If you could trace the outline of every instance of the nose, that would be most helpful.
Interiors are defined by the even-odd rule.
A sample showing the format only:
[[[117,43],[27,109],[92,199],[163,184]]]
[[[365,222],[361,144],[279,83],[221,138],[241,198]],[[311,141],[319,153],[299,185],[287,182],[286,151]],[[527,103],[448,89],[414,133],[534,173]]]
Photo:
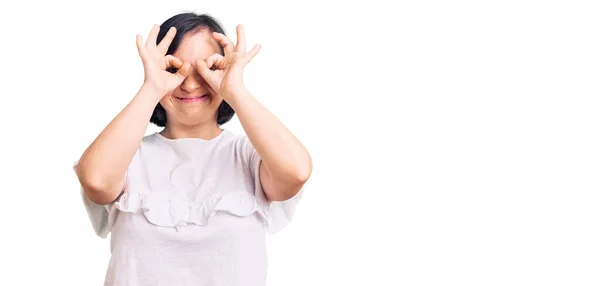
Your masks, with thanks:
[[[201,76],[195,71],[193,71],[185,78],[181,84],[181,88],[186,91],[191,93],[195,91],[200,88],[204,88],[205,82]]]

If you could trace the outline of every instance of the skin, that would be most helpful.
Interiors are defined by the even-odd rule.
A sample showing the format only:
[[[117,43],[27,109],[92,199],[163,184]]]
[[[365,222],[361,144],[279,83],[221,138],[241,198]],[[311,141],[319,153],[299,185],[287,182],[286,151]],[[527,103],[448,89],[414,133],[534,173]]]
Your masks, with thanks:
[[[216,122],[216,112],[223,99],[234,109],[250,141],[262,159],[260,166],[260,181],[267,198],[272,201],[281,201],[289,199],[298,193],[312,173],[312,160],[308,152],[298,139],[268,110],[254,98],[244,85],[243,80],[244,67],[259,53],[260,44],[247,51],[243,28],[240,24],[236,29],[237,35],[236,44],[222,34],[212,33],[206,29],[185,36],[178,50],[172,55],[165,55],[176,32],[173,27],[157,46],[156,42],[159,27],[154,25],[145,44],[139,34],[136,39],[138,50],[144,66],[145,80],[138,92],[125,108],[113,119],[84,152],[76,168],[77,175],[86,195],[95,203],[103,205],[115,201],[127,187],[124,180],[126,171],[144,135],[155,105],[160,102],[167,114],[167,123],[161,134],[170,139],[187,138],[212,139],[223,131]],[[219,43],[224,47],[225,56],[219,55]],[[177,69],[175,73],[168,72],[169,67]],[[201,100],[190,100],[204,95]]]

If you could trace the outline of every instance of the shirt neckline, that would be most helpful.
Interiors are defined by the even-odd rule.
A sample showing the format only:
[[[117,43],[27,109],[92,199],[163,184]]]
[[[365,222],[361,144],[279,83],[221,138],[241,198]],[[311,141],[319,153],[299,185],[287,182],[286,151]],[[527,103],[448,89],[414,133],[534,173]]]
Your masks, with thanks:
[[[167,141],[165,142],[173,143],[185,141],[206,142],[210,142],[215,141],[224,136],[227,131],[226,129],[221,129],[221,132],[216,136],[210,139],[197,138],[193,137],[189,137],[173,139],[168,138],[164,136],[159,132],[155,132],[154,135],[162,140]]]

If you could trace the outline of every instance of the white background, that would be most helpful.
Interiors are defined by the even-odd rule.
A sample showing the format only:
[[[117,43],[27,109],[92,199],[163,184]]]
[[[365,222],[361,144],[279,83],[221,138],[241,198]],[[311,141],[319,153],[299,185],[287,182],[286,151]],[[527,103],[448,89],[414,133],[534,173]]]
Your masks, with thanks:
[[[71,167],[91,141],[129,101],[142,83],[143,71],[135,46],[135,34],[146,36],[151,26],[181,11],[208,12],[221,20],[233,38],[236,24],[245,24],[249,45],[260,42],[264,48],[246,70],[246,83],[255,96],[287,125],[309,149],[314,159],[314,174],[292,224],[269,240],[269,285],[600,285],[599,172],[600,10],[590,1],[357,1],[294,1],[225,1],[35,1],[0,4],[1,46],[1,185],[0,285],[101,285],[109,257],[109,241],[95,237],[80,199],[78,183]],[[224,127],[242,133],[236,117]]]

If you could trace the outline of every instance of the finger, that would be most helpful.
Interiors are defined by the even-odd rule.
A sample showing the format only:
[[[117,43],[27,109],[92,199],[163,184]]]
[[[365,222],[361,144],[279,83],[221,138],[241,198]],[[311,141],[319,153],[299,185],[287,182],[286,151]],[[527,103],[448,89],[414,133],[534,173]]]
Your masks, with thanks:
[[[157,37],[160,30],[160,28],[159,26],[155,24],[152,28],[150,32],[146,43],[146,47],[156,46]]]
[[[186,62],[178,69],[177,74],[185,78],[186,77],[190,74],[191,70],[191,66],[190,63]]]
[[[175,36],[177,32],[175,27],[171,27],[163,38],[158,46],[158,49],[163,56],[167,51]]]
[[[246,45],[245,36],[243,28],[243,27],[241,24],[236,27],[237,41],[235,49],[236,52],[245,53],[246,51]]]
[[[205,61],[208,68],[211,69],[223,69],[225,65],[223,56],[219,54],[214,54],[210,56],[205,60]]]
[[[181,60],[171,55],[167,55],[165,58],[166,62],[166,67],[168,68],[173,67],[177,69],[181,68],[183,64]]]
[[[142,38],[142,36],[138,34],[137,36],[136,34],[136,44],[138,52],[141,55],[139,56],[143,56],[144,50],[144,46]]]
[[[220,33],[214,32],[212,33],[213,37],[223,48],[225,52],[226,55],[234,50],[234,46],[232,42],[224,35]]]
[[[246,63],[248,63],[257,55],[261,48],[261,45],[259,44],[257,44],[244,56]]]
[[[211,77],[210,76],[211,72],[212,72],[206,62],[207,61],[201,60],[197,60],[196,62],[196,66],[199,74],[206,80]]]

